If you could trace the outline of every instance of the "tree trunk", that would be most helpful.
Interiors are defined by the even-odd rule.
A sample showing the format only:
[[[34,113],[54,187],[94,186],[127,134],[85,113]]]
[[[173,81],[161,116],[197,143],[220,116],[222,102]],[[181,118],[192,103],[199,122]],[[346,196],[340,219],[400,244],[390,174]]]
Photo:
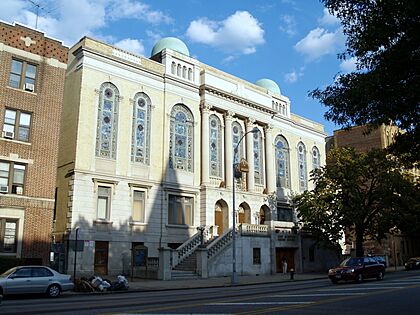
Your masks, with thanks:
[[[364,256],[363,239],[364,241],[364,228],[358,227],[357,226],[355,230],[356,234],[356,255],[357,257],[361,257]]]

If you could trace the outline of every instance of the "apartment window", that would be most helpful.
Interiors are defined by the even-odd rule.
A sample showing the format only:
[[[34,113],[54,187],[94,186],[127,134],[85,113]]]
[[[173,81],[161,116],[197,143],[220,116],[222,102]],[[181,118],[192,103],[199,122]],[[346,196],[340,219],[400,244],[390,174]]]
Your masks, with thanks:
[[[0,161],[0,193],[23,194],[25,174],[26,166],[25,165],[12,162]]]
[[[173,195],[169,195],[169,205],[168,224],[183,225],[193,225],[193,197],[186,197]]]
[[[102,186],[98,186],[98,190],[97,211],[97,219],[104,220],[109,220],[110,216],[111,191],[111,187]]]
[[[36,78],[37,66],[20,60],[13,59],[12,62],[9,81],[9,86],[20,89],[23,89],[27,91],[34,92],[35,88],[35,82]]]
[[[259,248],[253,248],[253,264],[256,265],[260,265],[261,263],[261,249]]]
[[[31,115],[30,113],[22,112],[18,110],[9,109],[5,109],[3,130],[2,137],[20,141],[29,142]]]
[[[143,191],[134,190],[133,193],[133,199],[132,216],[132,220],[138,222],[145,222],[145,192]]]
[[[18,220],[14,219],[6,218],[0,218],[0,252],[5,253],[16,253],[17,228],[18,224]]]

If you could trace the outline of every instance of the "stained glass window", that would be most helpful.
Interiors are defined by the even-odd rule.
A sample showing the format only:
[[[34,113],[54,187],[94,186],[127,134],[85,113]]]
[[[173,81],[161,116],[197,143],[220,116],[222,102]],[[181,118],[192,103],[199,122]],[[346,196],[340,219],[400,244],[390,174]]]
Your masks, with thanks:
[[[306,149],[303,143],[301,142],[300,142],[297,147],[298,151],[298,166],[299,186],[299,191],[303,191],[307,190],[307,181],[306,168],[307,170],[306,161]]]
[[[241,125],[237,122],[233,122],[232,125],[232,140],[234,159],[234,164],[237,164],[243,156],[243,140],[240,144],[238,148],[237,147],[239,142],[241,140],[243,133]],[[235,148],[237,148],[237,152],[235,153]]]
[[[132,136],[132,140],[131,157],[133,162],[138,162],[149,165],[150,145],[150,125],[151,105],[151,101],[149,97],[144,93],[137,93],[135,96],[133,106],[133,113]]]
[[[97,129],[96,148],[96,156],[105,158],[114,159],[116,158],[117,134],[118,110],[118,105],[119,93],[117,88],[111,83],[107,82],[102,84],[100,89],[98,111]]]
[[[289,161],[289,147],[287,142],[285,138],[281,136],[277,136],[275,143],[276,145],[275,149],[276,161],[276,183],[277,187],[290,188],[290,184]]]
[[[210,135],[209,136],[210,140],[209,143],[210,149],[209,147],[210,157],[210,172],[211,176],[222,177],[221,170],[222,162],[222,158],[221,156],[222,152],[221,145],[222,147],[222,142],[221,123],[219,118],[215,115],[211,115],[209,119],[210,126],[209,131]]]
[[[262,146],[262,136],[260,131],[257,131],[259,132],[253,134],[253,143],[254,165],[254,173],[255,183],[258,184],[262,185],[263,183],[263,167]]]
[[[188,108],[181,104],[178,104],[173,107],[171,114],[170,135],[170,147],[169,168],[176,169],[192,172],[193,170],[193,127],[194,123],[192,115]]]
[[[312,150],[312,164],[313,170],[320,168],[320,157],[318,148],[315,145]]]

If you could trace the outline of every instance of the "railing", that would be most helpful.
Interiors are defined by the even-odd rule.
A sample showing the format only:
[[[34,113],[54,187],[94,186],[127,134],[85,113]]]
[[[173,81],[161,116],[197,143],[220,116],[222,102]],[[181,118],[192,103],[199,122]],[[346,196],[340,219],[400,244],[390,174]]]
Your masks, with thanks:
[[[177,253],[176,258],[177,256],[177,260],[173,262],[173,267],[176,267],[178,265],[189,256],[200,246],[202,241],[201,238],[201,233],[202,235],[203,234],[203,241],[204,243],[213,237],[213,227],[211,226],[206,226],[204,229],[203,233],[200,230],[196,233],[190,238],[180,246],[176,249]]]
[[[231,228],[230,230],[226,232],[210,244],[207,248],[208,252],[207,251],[207,256],[209,260],[217,255],[223,249],[229,244],[232,242],[233,231]]]
[[[269,230],[268,225],[249,224],[243,223],[240,226],[240,231],[241,235],[254,236],[269,236]]]

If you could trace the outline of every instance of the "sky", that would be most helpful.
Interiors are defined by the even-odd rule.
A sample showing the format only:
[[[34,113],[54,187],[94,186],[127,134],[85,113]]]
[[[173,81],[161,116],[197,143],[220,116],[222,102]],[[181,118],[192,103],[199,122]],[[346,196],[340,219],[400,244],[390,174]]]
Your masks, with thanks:
[[[148,58],[154,45],[162,37],[177,37],[187,45],[191,56],[202,62],[250,82],[255,82],[262,78],[271,79],[279,85],[281,93],[291,100],[291,112],[317,122],[323,124],[328,135],[340,127],[324,119],[326,107],[308,96],[309,92],[317,88],[322,88],[332,83],[337,75],[349,72],[355,69],[354,59],[343,61],[337,59],[337,55],[345,50],[345,39],[338,19],[330,15],[319,0],[136,0],[0,0],[0,19],[9,23],[17,22],[39,30],[71,47],[83,36],[89,36]]]

